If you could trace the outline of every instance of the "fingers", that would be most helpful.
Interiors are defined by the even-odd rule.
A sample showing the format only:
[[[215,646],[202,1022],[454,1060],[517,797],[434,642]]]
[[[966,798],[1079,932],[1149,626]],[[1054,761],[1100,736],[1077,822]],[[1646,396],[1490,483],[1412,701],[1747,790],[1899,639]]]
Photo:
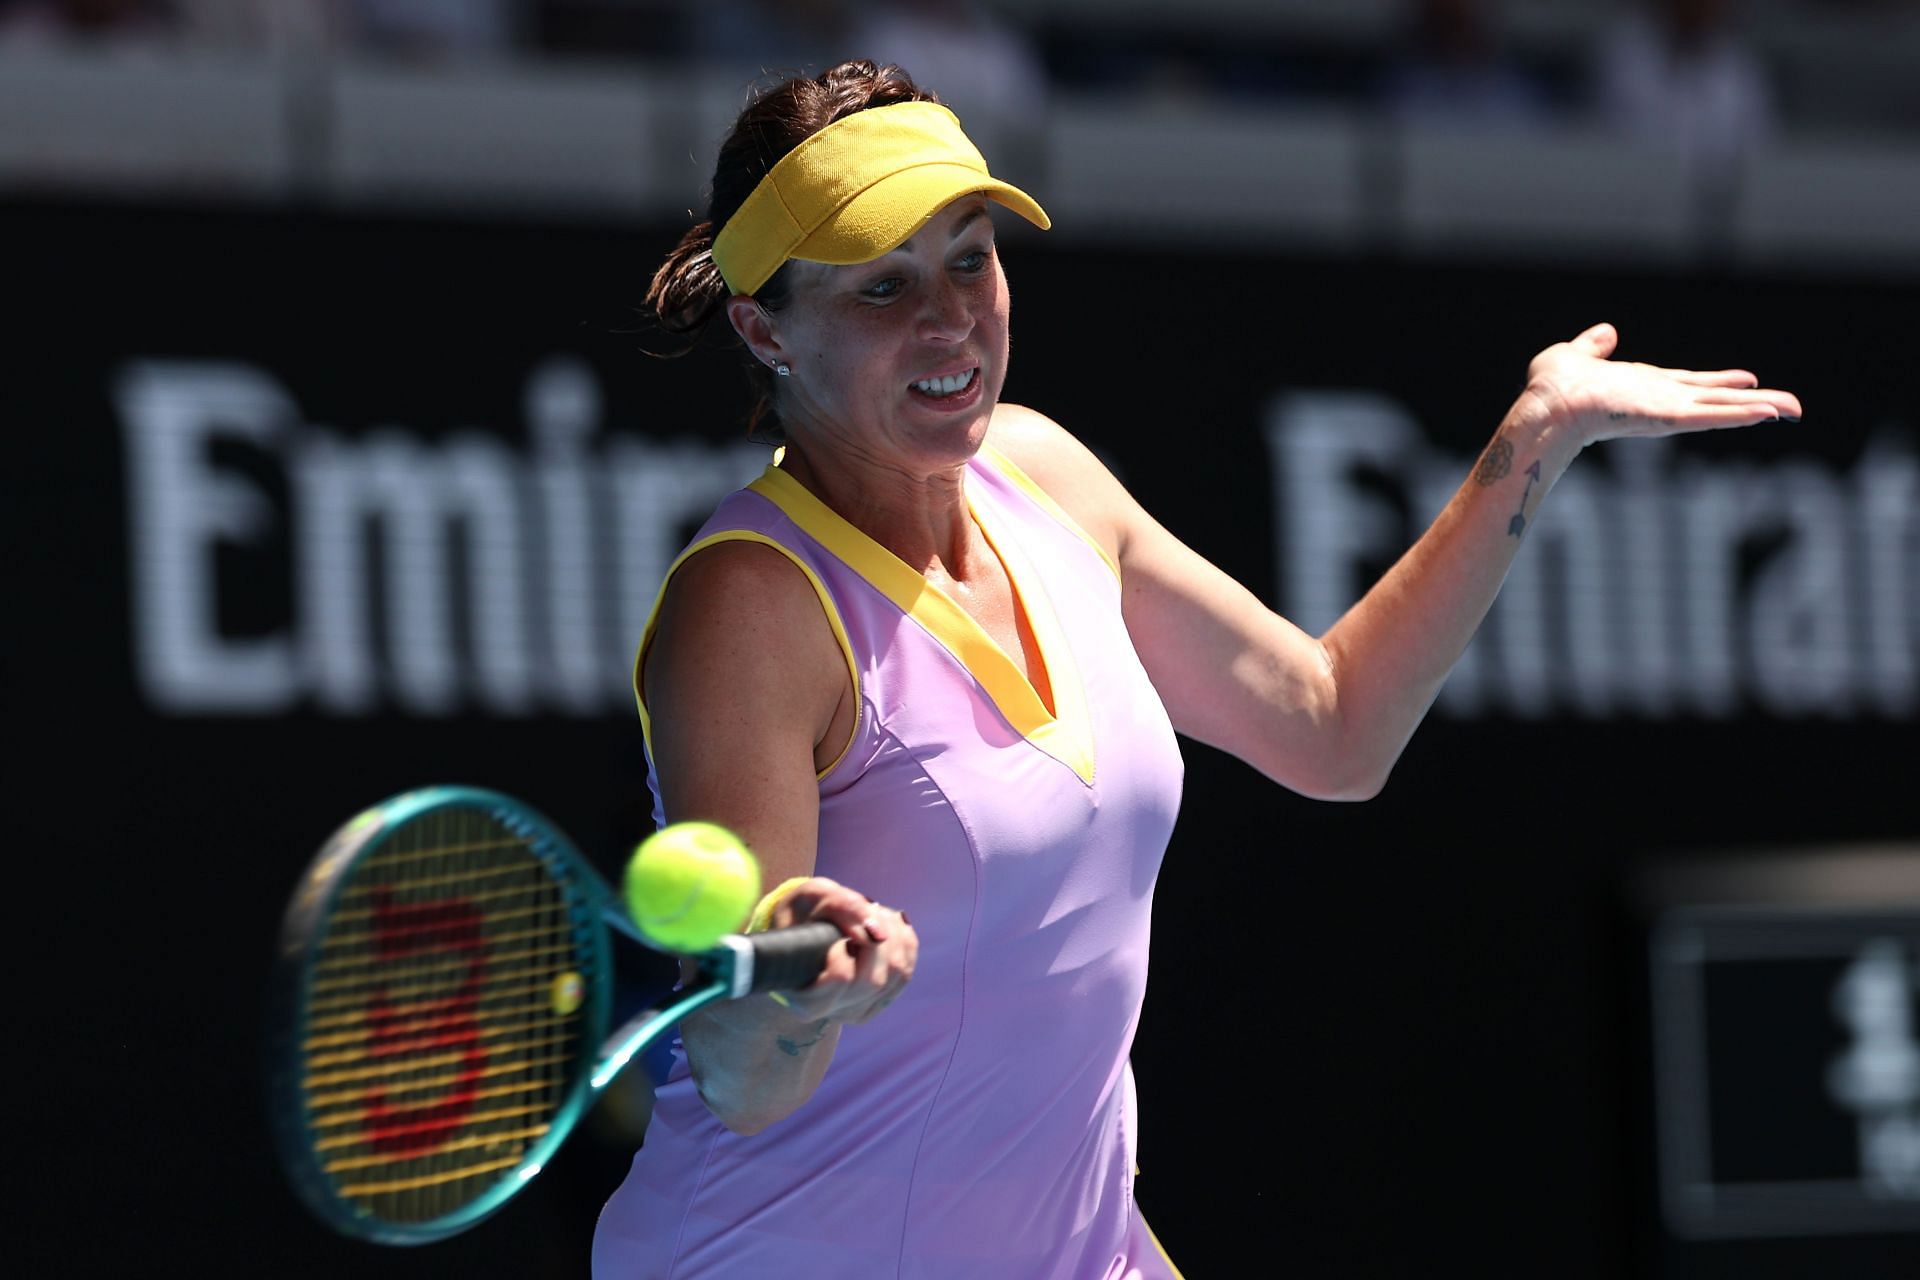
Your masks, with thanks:
[[[1764,421],[1771,417],[1797,421],[1802,415],[1801,405],[1797,397],[1786,391],[1757,390],[1726,390],[1712,391],[1695,397],[1695,404],[1704,407],[1733,407],[1766,412],[1753,420]]]
[[[1701,429],[1717,429],[1727,427],[1745,426],[1780,420],[1798,420],[1798,414],[1784,414],[1779,412],[1774,405],[1765,403],[1748,404],[1703,404],[1697,408],[1692,420]]]
[[[1749,426],[1779,420],[1783,417],[1771,403],[1757,402],[1737,404],[1698,403],[1677,414],[1656,416],[1623,415],[1621,424],[1625,429],[1612,434],[1630,436],[1669,435]]]
[[[1714,371],[1700,371],[1677,369],[1661,369],[1662,372],[1678,381],[1694,386],[1757,389],[1759,385],[1757,377],[1747,370],[1733,369]]]
[[[1799,399],[1790,393],[1761,386],[1750,369],[1695,370],[1670,368],[1612,359],[1619,335],[1611,324],[1599,324],[1538,354],[1529,366],[1527,387],[1516,407],[1565,421],[1582,445],[1624,436],[1650,437],[1749,425],[1779,420],[1798,422],[1804,414]]]
[[[875,1017],[896,999],[910,980],[917,957],[917,940],[910,926],[904,924],[898,914],[879,907],[876,912],[894,916],[893,927],[881,926],[889,934],[888,941],[863,945],[856,941],[848,943],[858,965],[848,992],[859,1001],[840,1015],[844,1021],[863,1023]]]
[[[825,877],[813,877],[803,882],[784,897],[775,909],[772,919],[776,927],[818,920],[832,923],[852,937],[874,905],[863,895]]]

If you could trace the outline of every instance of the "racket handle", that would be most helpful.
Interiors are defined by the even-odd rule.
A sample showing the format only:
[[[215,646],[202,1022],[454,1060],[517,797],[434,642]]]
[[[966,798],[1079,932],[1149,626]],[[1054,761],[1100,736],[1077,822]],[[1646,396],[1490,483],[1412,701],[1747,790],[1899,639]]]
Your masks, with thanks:
[[[824,922],[815,922],[746,936],[752,950],[751,975],[745,989],[750,992],[793,991],[811,985],[819,976],[830,948],[844,936],[837,926]]]

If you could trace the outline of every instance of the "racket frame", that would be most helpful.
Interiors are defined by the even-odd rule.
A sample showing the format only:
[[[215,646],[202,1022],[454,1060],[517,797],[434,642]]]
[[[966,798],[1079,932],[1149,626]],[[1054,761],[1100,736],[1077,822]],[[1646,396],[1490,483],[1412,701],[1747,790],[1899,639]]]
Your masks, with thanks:
[[[388,1245],[424,1245],[465,1231],[497,1211],[539,1173],[602,1091],[638,1052],[701,1006],[766,990],[797,990],[816,980],[828,950],[842,939],[837,926],[817,921],[750,936],[730,933],[705,953],[688,954],[661,947],[644,935],[598,873],[554,824],[522,802],[498,792],[466,786],[436,786],[402,793],[365,810],[337,830],[311,862],[285,913],[276,960],[268,1039],[269,1110],[275,1141],[296,1193],[316,1215],[344,1234]],[[467,1204],[435,1219],[400,1223],[378,1217],[338,1195],[312,1148],[297,1048],[307,1020],[314,955],[334,906],[355,868],[403,824],[441,809],[483,809],[521,836],[561,890],[580,950],[583,987],[581,1046],[594,1048],[579,1055],[562,1104],[549,1121],[548,1131],[527,1149],[520,1162]],[[653,951],[694,961],[694,978],[666,1009],[644,1010],[608,1036],[613,984],[609,927]]]
[[[593,1084],[610,1015],[613,983],[607,923],[645,943],[601,878],[553,823],[518,799],[472,786],[435,786],[410,791],[374,805],[347,822],[327,841],[302,878],[284,917],[276,963],[268,1045],[269,1112],[282,1163],[303,1203],[341,1232],[390,1246],[430,1243],[467,1230],[499,1209],[543,1168],[600,1092]],[[440,1217],[412,1223],[378,1218],[339,1195],[313,1149],[301,1076],[300,1037],[307,1022],[314,958],[337,899],[363,860],[374,855],[401,825],[439,810],[479,808],[519,835],[558,886],[568,914],[584,983],[578,1054],[562,1102],[549,1120],[547,1132],[530,1145],[519,1162],[471,1201]]]

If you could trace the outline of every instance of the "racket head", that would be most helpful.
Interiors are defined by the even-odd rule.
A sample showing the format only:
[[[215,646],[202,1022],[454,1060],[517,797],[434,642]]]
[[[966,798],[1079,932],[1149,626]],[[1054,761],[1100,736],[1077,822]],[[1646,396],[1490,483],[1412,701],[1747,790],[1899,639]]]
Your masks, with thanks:
[[[512,797],[475,788],[435,787],[403,793],[360,813],[337,831],[309,866],[284,916],[276,964],[269,1048],[270,1111],[281,1160],[302,1200],[328,1224],[349,1235],[388,1244],[424,1244],[465,1230],[493,1213],[539,1171],[592,1101],[588,1080],[610,1016],[611,951],[601,915],[611,900],[607,888],[554,824]]]

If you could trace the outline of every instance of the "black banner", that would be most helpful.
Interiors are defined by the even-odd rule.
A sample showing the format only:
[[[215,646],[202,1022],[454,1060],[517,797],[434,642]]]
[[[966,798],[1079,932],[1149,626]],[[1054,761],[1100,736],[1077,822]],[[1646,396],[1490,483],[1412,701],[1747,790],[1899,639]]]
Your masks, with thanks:
[[[1140,1203],[1188,1276],[1234,1274],[1245,1257],[1297,1274],[1405,1274],[1451,1255],[1490,1275],[1912,1274],[1912,1215],[1873,1218],[1877,1233],[1713,1241],[1677,1235],[1659,1206],[1646,965],[1650,923],[1629,895],[1638,870],[1685,854],[1920,838],[1920,417],[1909,386],[1920,286],[1899,282],[1241,255],[1201,247],[1078,247],[1007,229],[1016,352],[1006,397],[1047,411],[1098,450],[1171,529],[1305,626],[1322,629],[1389,564],[1452,490],[1516,393],[1532,352],[1604,318],[1622,330],[1622,358],[1704,368],[1740,365],[1803,396],[1805,423],[1592,450],[1554,491],[1491,619],[1380,798],[1361,807],[1310,803],[1189,742],[1186,804],[1159,890],[1153,983],[1135,1057],[1142,1103]],[[27,956],[61,957],[32,987],[27,1092],[64,1100],[31,1256],[54,1269],[245,1264],[264,1274],[581,1273],[597,1207],[622,1174],[631,1133],[613,1107],[509,1210],[459,1242],[394,1255],[334,1239],[302,1217],[269,1158],[257,1059],[264,980],[281,906],[311,849],[362,803],[428,781],[488,784],[532,800],[611,870],[647,827],[643,764],[625,668],[662,568],[717,496],[759,470],[737,356],[716,347],[673,362],[644,355],[636,303],[675,230],[41,203],[0,209],[26,341],[7,377],[7,705],[16,744],[8,789],[27,860],[74,903],[22,896]]]

